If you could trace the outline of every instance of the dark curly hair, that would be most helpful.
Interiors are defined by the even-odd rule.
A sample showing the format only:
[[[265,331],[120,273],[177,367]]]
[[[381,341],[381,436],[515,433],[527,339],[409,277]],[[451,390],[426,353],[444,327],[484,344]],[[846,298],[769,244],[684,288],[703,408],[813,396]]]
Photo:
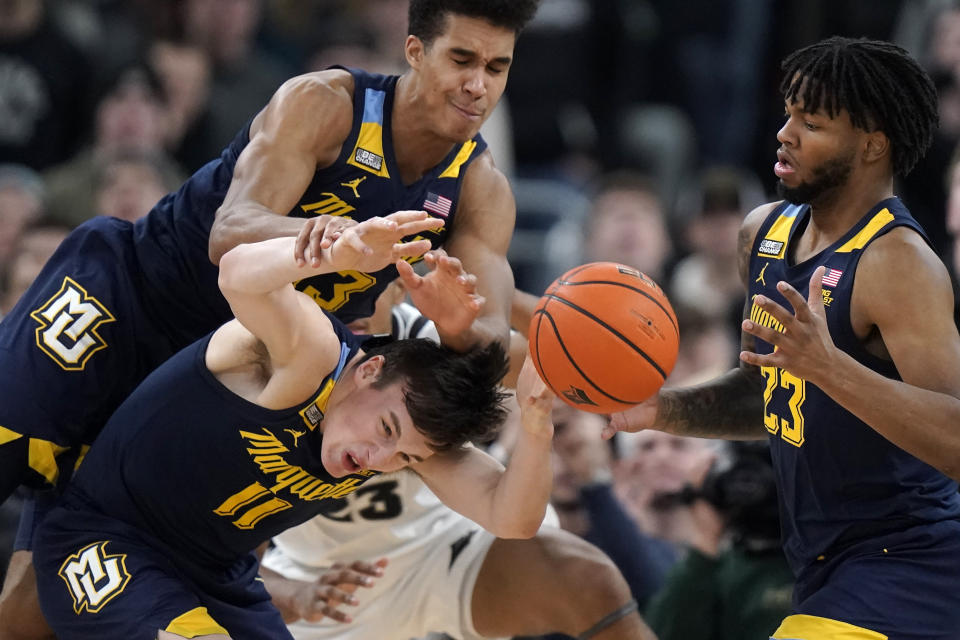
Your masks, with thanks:
[[[786,57],[781,65],[785,75],[779,88],[787,101],[802,101],[804,110],[810,114],[822,108],[833,118],[843,109],[849,113],[853,125],[865,131],[882,131],[890,140],[893,173],[902,176],[908,174],[931,145],[938,122],[938,100],[933,81],[924,69],[902,48],[887,42],[835,36],[798,50]]]
[[[540,0],[411,0],[408,13],[409,23],[408,33],[418,37],[428,46],[443,32],[447,14],[451,13],[464,16],[484,19],[495,26],[513,30],[518,35],[536,12]]]
[[[385,360],[379,376],[372,386],[381,389],[398,380],[402,380],[405,405],[416,428],[426,436],[432,449],[439,452],[458,448],[467,442],[484,443],[492,439],[506,418],[507,410],[503,403],[508,394],[499,385],[509,366],[504,348],[497,342],[462,353],[455,352],[428,339],[405,339],[390,342],[372,349],[364,355],[358,364],[375,355],[383,355]]]

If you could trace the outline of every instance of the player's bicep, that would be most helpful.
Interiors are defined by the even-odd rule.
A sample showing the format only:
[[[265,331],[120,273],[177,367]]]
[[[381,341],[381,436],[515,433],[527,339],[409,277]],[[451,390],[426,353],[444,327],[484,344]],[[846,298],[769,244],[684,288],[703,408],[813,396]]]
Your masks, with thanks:
[[[341,144],[349,131],[352,109],[350,98],[340,87],[330,85],[313,74],[294,78],[283,84],[251,127],[251,139],[238,158],[231,183],[224,201],[224,208],[228,210],[244,203],[253,203],[285,216],[296,204],[310,183],[318,166],[325,166],[334,160]]]
[[[507,259],[507,253],[513,233],[516,216],[516,204],[506,177],[494,167],[487,152],[470,166],[464,180],[455,224],[445,248],[448,254],[459,259],[467,272],[477,276],[479,293],[488,301],[480,314],[502,316],[507,324],[514,283],[512,270]]]
[[[858,266],[854,289],[853,308],[863,305],[867,321],[877,327],[887,351],[903,381],[909,384],[960,398],[960,336],[953,318],[953,293],[948,271],[930,248],[913,231],[895,230],[886,237],[878,239],[865,254]]]
[[[496,487],[504,471],[504,466],[488,454],[472,446],[468,445],[455,451],[435,454],[423,462],[410,466],[420,476],[424,482],[445,505],[477,523],[489,530],[493,525],[493,507]]]

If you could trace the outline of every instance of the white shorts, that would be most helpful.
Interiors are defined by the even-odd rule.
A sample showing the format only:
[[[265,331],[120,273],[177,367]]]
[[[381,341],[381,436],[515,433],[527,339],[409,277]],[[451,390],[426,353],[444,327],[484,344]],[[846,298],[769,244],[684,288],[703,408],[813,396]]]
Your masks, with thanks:
[[[435,541],[426,549],[419,547],[405,553],[391,554],[383,576],[376,580],[373,588],[359,588],[355,593],[361,603],[355,607],[342,607],[354,620],[348,624],[327,620],[317,623],[295,622],[288,627],[296,640],[404,640],[425,636],[430,632],[442,632],[461,640],[483,640],[473,627],[471,604],[475,582],[494,536],[471,521],[461,517],[454,525],[438,533],[429,534]],[[313,580],[320,574],[316,569],[300,563],[272,547],[263,557],[263,565],[290,579]],[[377,558],[355,558],[372,561]]]

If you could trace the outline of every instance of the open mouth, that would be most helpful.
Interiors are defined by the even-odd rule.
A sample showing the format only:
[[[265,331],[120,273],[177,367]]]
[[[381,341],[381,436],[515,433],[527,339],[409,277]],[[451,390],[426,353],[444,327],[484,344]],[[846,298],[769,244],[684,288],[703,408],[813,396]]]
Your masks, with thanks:
[[[353,473],[361,470],[361,466],[357,458],[352,454],[348,452],[344,452],[342,455],[342,462],[343,466],[348,472]]]
[[[795,173],[795,169],[787,155],[781,151],[777,151],[777,161],[774,166],[774,174],[781,178]]]

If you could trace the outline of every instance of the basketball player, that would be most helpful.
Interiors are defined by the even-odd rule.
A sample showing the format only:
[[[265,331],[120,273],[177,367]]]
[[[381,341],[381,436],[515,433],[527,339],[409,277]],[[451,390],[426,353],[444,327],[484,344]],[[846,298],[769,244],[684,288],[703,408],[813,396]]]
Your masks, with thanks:
[[[423,278],[401,265],[400,274],[421,311],[443,320],[438,326],[444,343],[456,349],[507,338],[509,301],[513,280],[506,258],[516,209],[505,177],[496,169],[478,130],[503,93],[517,35],[536,8],[536,0],[410,0],[410,34],[404,46],[411,69],[399,78],[341,69],[301,75],[287,82],[216,159],[204,166],[177,191],[163,198],[146,218],[132,225],[103,217],[80,226],[63,245],[0,329],[0,501],[21,483],[43,488],[64,482],[111,413],[145,375],[178,350],[226,321],[232,314],[216,286],[216,262],[232,245],[268,238],[298,236],[306,218],[315,221],[309,241],[317,252],[347,225],[399,209],[424,209],[449,224],[425,235],[434,247],[444,245],[451,255],[425,254],[432,270]],[[0,603],[0,640],[50,638],[36,607],[28,550],[33,528],[42,515],[26,509]],[[298,287],[345,321],[368,314],[378,293],[399,271],[392,265],[376,273],[346,272],[299,280]],[[485,300],[478,316],[471,294],[476,292]]]
[[[274,537],[275,547],[266,552],[261,573],[276,606],[281,610],[296,640],[364,640],[370,638],[412,638],[443,631],[460,640],[537,635],[557,630],[578,638],[631,640],[653,638],[640,618],[626,582],[612,561],[593,545],[557,527],[556,516],[551,512],[535,537],[521,540],[499,538],[442,504],[416,474],[402,473],[373,477],[357,491],[338,501],[338,507]],[[401,304],[403,288],[395,281],[380,298],[375,315],[349,325],[369,333],[391,333],[395,338],[424,337],[439,340],[434,326],[409,304]],[[364,576],[374,579],[370,588],[356,592],[348,611],[339,607],[348,597],[336,585],[353,586]],[[381,558],[389,562],[384,567],[376,562]]]
[[[947,640],[960,638],[960,614],[955,595],[960,589],[960,502],[956,480],[960,475],[960,340],[952,317],[952,292],[947,272],[903,203],[894,194],[894,178],[908,173],[930,144],[937,121],[937,98],[931,79],[904,50],[885,42],[832,38],[797,51],[784,60],[785,123],[779,132],[776,171],[784,201],[761,206],[746,217],[740,235],[741,273],[747,292],[740,368],[697,387],[664,390],[654,399],[613,417],[608,431],[654,428],[677,434],[740,439],[768,436],[778,480],[785,553],[797,577],[793,612],[773,635],[776,639]]]
[[[149,375],[109,420],[56,507],[39,526],[34,548],[41,607],[54,632],[62,638],[284,638],[290,635],[257,575],[258,562],[251,551],[271,536],[332,507],[374,475],[410,468],[447,504],[500,537],[534,536],[544,515],[551,481],[552,395],[529,364],[518,385],[521,429],[508,469],[467,442],[486,440],[507,414],[499,384],[508,363],[498,341],[460,353],[427,340],[400,340],[365,352],[361,339],[290,284],[300,276],[348,270],[374,272],[395,260],[427,251],[429,239],[396,244],[396,236],[407,237],[437,225],[425,212],[402,212],[350,227],[329,248],[306,256],[313,267],[296,264],[293,237],[236,246],[221,259],[219,283],[237,318],[184,349]],[[366,249],[352,237],[363,232]]]

